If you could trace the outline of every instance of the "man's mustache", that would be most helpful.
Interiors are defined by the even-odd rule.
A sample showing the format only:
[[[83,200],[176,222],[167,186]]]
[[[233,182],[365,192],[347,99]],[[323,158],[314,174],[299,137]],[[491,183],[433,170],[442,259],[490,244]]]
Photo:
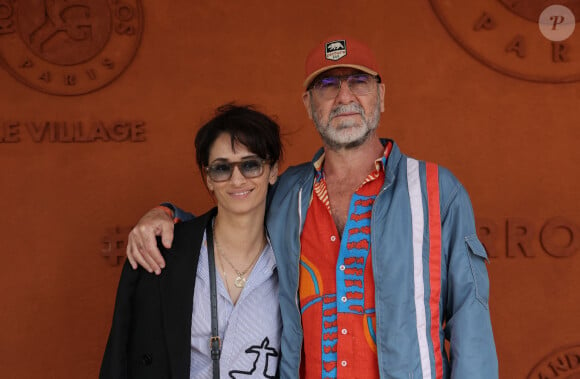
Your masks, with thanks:
[[[343,114],[354,113],[352,112],[357,113],[364,117],[364,111],[362,107],[360,105],[356,104],[350,104],[346,105],[341,105],[331,110],[329,117],[329,120],[333,120],[332,119]]]

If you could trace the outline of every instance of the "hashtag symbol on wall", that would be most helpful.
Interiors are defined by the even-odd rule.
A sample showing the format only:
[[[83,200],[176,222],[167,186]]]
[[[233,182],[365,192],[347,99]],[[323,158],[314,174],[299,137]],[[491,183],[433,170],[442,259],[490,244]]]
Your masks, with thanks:
[[[132,228],[130,227],[125,227],[115,226],[117,227],[107,228],[104,236],[102,240],[103,246],[101,250],[101,254],[108,259],[111,266],[117,266],[121,259],[125,257],[126,253],[127,238],[129,233]]]

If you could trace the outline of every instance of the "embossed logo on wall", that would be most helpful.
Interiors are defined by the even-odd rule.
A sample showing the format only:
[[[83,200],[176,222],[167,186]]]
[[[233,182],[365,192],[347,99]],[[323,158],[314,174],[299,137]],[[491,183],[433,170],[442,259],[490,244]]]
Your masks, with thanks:
[[[145,122],[140,120],[133,121],[119,120],[113,122],[100,120],[94,120],[86,121],[76,120],[73,121],[0,121],[0,144],[7,143],[18,143],[22,142],[22,138],[26,136],[36,143],[41,143],[45,142],[54,143],[77,143],[100,142],[142,142],[146,141],[146,133]]]
[[[564,217],[558,216],[544,221],[542,225],[520,217],[510,217],[499,223],[490,218],[478,217],[476,220],[478,236],[484,245],[490,258],[534,258],[542,255],[553,258],[574,258],[580,251],[580,228],[577,223]]]
[[[58,95],[81,95],[100,89],[115,80],[130,64],[139,46],[143,28],[141,0],[0,0],[0,63],[16,78],[27,85],[42,92]]]
[[[527,379],[580,379],[580,345],[564,347],[551,353],[541,360],[532,370],[527,377]]]
[[[580,36],[576,33],[563,33],[569,29],[575,29],[570,23],[580,19],[580,0],[534,0],[524,1],[494,0],[430,0],[435,12],[449,33],[461,47],[479,61],[499,72],[517,78],[532,81],[554,83],[580,81]],[[566,12],[548,12],[547,20],[543,20],[543,11],[555,4],[562,4]],[[541,33],[539,29],[548,29],[547,37]],[[568,35],[564,38],[554,38],[558,34]]]
[[[125,257],[127,240],[127,236],[133,227],[124,227],[116,226],[107,229],[102,241],[101,255],[106,258],[107,258],[111,266],[117,266],[121,260]]]

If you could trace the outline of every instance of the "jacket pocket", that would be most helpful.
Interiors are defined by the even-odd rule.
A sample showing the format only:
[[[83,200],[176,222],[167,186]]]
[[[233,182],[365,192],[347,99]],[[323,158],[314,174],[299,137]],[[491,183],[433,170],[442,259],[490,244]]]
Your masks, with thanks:
[[[466,237],[465,238],[467,248],[470,267],[472,273],[475,286],[476,297],[486,308],[488,307],[489,293],[489,281],[486,266],[487,254],[484,247],[478,239],[477,235],[473,234]]]

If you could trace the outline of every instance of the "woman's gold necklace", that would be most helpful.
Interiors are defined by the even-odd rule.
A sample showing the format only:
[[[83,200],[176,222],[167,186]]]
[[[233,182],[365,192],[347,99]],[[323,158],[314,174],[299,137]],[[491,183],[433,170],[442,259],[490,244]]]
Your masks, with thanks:
[[[223,273],[223,277],[228,293],[232,294],[231,293],[231,291],[229,285],[225,268],[221,258],[220,255],[218,255],[216,256],[219,263],[219,266]],[[216,248],[217,250],[217,245]]]
[[[246,273],[251,269],[256,262],[263,248],[260,249],[253,259],[251,263],[247,266],[245,270],[238,270],[227,257],[223,252],[220,247],[217,239],[214,234],[214,240],[216,247],[216,249],[219,253],[230,266],[234,271],[237,275],[234,281],[235,287],[239,288],[243,288],[247,281],[245,277]],[[225,269],[224,271],[224,277],[225,275]]]

